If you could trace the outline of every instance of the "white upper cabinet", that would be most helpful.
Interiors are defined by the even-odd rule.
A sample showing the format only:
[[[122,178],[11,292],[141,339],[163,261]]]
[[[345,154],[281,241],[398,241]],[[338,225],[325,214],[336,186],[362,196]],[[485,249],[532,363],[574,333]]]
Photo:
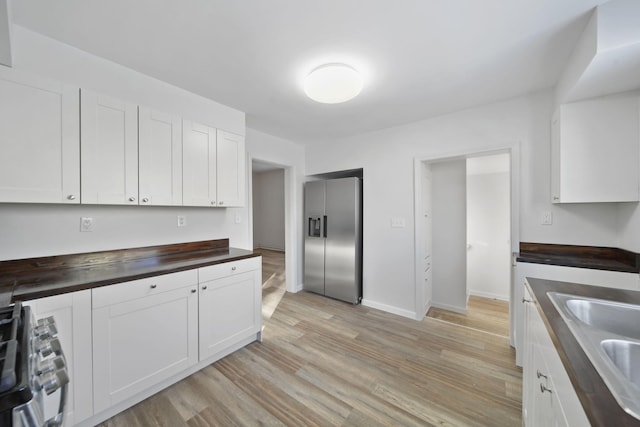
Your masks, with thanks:
[[[245,147],[244,137],[242,136],[221,130],[217,130],[217,197],[218,201],[217,205],[223,207],[241,207],[245,205],[245,176],[246,170]]]
[[[138,205],[138,140],[137,105],[88,91],[81,90],[81,156],[82,204]]]
[[[183,120],[183,206],[217,206],[216,189],[216,130],[207,126],[198,124],[188,120]]]
[[[0,202],[33,203],[53,203],[78,204],[80,199],[79,92],[78,88],[8,69],[0,66]]]
[[[552,118],[551,174],[553,203],[617,202],[640,201],[639,187],[640,183],[640,99],[636,93],[625,93],[561,105]]]
[[[182,141],[181,120],[179,116],[159,112],[140,106],[138,118],[139,134],[139,196],[141,205],[182,205]]]

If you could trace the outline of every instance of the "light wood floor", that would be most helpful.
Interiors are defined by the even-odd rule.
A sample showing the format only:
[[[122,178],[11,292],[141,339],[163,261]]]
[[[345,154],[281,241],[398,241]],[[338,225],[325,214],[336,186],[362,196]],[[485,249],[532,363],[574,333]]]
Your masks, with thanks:
[[[173,427],[230,426],[521,426],[521,370],[515,367],[513,350],[505,337],[427,317],[422,321],[415,321],[359,305],[355,306],[302,291],[296,294],[286,293],[271,316],[265,319],[263,342],[249,345],[105,422],[101,426],[168,426]]]
[[[426,316],[433,318],[451,322],[456,324],[507,337],[509,336],[509,305],[507,301],[503,301],[475,296],[469,296],[467,313],[463,314],[432,307]]]
[[[253,251],[262,254],[262,296],[263,300],[262,305],[262,310],[263,320],[269,319],[272,315],[286,291],[285,272],[285,256],[284,252],[260,248]]]

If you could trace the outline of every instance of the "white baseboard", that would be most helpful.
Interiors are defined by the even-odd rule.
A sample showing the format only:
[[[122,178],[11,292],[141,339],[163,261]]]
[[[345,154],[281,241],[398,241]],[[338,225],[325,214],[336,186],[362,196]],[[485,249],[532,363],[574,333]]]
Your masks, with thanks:
[[[418,312],[415,319],[418,320],[422,320],[427,314],[432,305],[431,300],[427,300],[421,309],[420,312]]]
[[[285,249],[283,248],[279,248],[271,247],[263,245],[256,245],[254,248],[254,250],[258,249],[262,249],[280,252],[285,252]]]
[[[394,314],[414,320],[416,320],[416,315],[415,311],[411,311],[388,305],[365,299],[364,298],[361,302],[363,306],[365,306],[381,310],[390,313]]]
[[[454,306],[451,305],[434,302],[432,302],[431,305],[433,307],[442,309],[459,313],[463,314],[467,314],[467,309],[462,307]]]
[[[478,291],[474,291],[470,290],[468,295],[472,295],[486,298],[499,300],[504,301],[509,301],[509,295],[505,295],[489,293],[485,292]]]

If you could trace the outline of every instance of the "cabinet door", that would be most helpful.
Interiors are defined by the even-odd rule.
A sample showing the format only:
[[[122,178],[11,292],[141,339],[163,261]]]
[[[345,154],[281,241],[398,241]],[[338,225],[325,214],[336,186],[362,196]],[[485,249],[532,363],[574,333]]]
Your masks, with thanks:
[[[216,355],[239,341],[257,333],[261,331],[261,273],[259,269],[206,282],[200,283],[199,309],[200,325],[200,361]]]
[[[81,90],[81,153],[82,203],[91,204],[138,204],[138,142],[137,105],[83,90]]]
[[[553,148],[552,165],[559,161],[559,173],[552,174],[552,188],[560,194],[552,194],[554,202],[572,203],[589,202],[620,202],[640,200],[639,188],[640,178],[640,126],[639,99],[637,95],[621,94],[567,104],[560,106],[559,129],[559,148]]]
[[[221,130],[217,130],[217,192],[218,206],[231,207],[241,207],[245,205],[246,159],[244,137]]]
[[[65,420],[65,425],[72,425],[93,416],[92,348],[91,343],[91,290],[81,291],[39,299],[27,302],[32,308],[36,318],[54,317],[58,331],[58,336],[65,355],[70,381],[68,392]],[[45,400],[45,410],[47,419],[57,413],[59,397],[57,391],[55,395]]]
[[[0,187],[0,202],[37,203],[67,203],[76,204],[80,202],[79,89],[56,82],[0,67]]]
[[[154,111],[144,107],[139,107],[139,196],[141,205],[182,205],[182,142],[181,121],[180,117]]]
[[[183,119],[183,206],[217,206],[216,191],[216,134],[215,129]]]
[[[194,365],[197,361],[198,298],[196,285],[193,285],[99,308],[93,310],[93,352],[95,413],[100,412]]]

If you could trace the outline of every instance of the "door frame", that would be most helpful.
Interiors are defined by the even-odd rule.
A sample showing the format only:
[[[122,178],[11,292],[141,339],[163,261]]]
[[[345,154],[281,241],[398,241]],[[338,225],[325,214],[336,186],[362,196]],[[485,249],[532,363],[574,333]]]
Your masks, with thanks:
[[[422,320],[430,307],[431,297],[425,306],[423,271],[424,245],[424,230],[421,212],[422,203],[421,172],[422,162],[427,163],[463,159],[502,153],[510,153],[510,193],[511,227],[510,238],[512,255],[518,253],[520,239],[519,235],[520,165],[520,140],[515,142],[490,147],[478,148],[471,148],[431,155],[414,157],[414,264],[415,306],[416,320]],[[510,345],[514,345],[515,308],[514,293],[515,275],[514,268],[515,264],[512,259],[512,270],[510,287],[509,310]]]
[[[252,169],[254,160],[272,164],[275,166],[284,170],[284,192],[285,198],[284,202],[285,224],[285,281],[286,291],[294,293],[299,291],[296,284],[297,270],[300,248],[296,241],[298,234],[296,231],[297,227],[296,216],[297,212],[296,205],[296,167],[254,157],[248,151],[247,156],[248,172],[247,170],[248,193],[249,193],[247,206],[248,210],[248,222],[249,224],[248,237],[249,246],[253,249],[253,176]]]

